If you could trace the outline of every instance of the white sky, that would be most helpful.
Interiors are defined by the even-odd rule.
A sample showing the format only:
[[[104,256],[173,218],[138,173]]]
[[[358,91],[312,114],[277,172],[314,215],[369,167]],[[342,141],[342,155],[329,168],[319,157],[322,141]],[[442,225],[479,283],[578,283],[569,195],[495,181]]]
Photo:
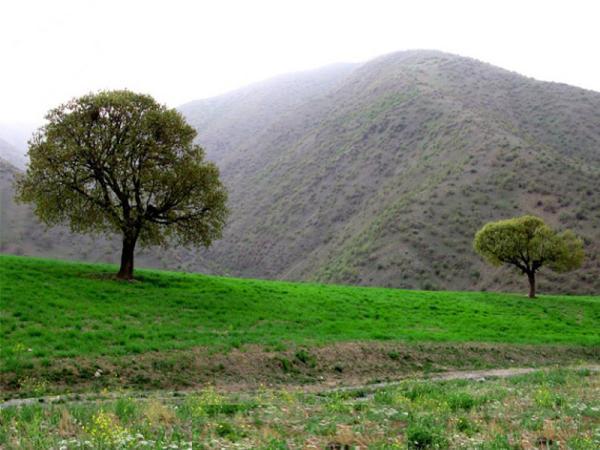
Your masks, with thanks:
[[[203,1],[63,0],[0,0],[0,122],[40,122],[46,111],[74,96],[101,89],[126,88],[151,94],[160,101],[174,107],[191,100],[215,95],[276,74],[312,68],[335,62],[359,62],[392,51],[419,48],[438,49],[472,57],[543,80],[558,81],[600,91],[600,1],[539,1],[530,0],[474,1],[350,1],[304,0],[300,1],[222,0]]]

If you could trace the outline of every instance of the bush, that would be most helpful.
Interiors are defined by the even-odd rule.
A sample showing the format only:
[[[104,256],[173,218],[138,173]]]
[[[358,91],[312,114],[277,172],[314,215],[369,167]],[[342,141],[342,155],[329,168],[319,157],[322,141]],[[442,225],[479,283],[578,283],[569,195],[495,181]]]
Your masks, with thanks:
[[[413,424],[408,427],[406,432],[407,442],[407,447],[410,449],[434,449],[447,448],[447,442],[438,429],[430,425],[424,424]]]
[[[469,418],[465,417],[459,417],[457,421],[456,426],[457,430],[461,432],[466,434],[467,436],[471,436],[478,431],[478,428]]]
[[[237,429],[229,423],[225,422],[217,423],[216,429],[216,433],[219,437],[226,438],[232,441],[236,441],[243,437],[244,437],[244,433]]]
[[[449,396],[448,403],[452,411],[463,410],[470,410],[476,404],[476,400],[470,395],[466,393],[456,393]]]
[[[295,356],[299,361],[308,366],[312,368],[316,367],[316,357],[310,354],[306,351],[306,350],[302,349],[295,354]]]

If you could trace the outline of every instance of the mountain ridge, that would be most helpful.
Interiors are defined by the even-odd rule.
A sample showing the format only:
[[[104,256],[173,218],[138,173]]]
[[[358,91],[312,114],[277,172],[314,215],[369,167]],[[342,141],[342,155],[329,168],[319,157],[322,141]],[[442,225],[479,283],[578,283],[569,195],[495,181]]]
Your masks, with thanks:
[[[517,149],[521,163],[537,165],[536,154],[549,151],[567,167],[592,161],[593,165],[579,169],[590,176],[598,172],[598,154],[595,150],[600,134],[596,126],[592,137],[579,130],[578,120],[559,121],[552,109],[563,104],[574,91],[580,96],[592,95],[593,99],[577,116],[590,115],[588,126],[592,128],[600,110],[600,95],[561,84],[541,82],[475,60],[432,51],[422,52],[392,53],[353,69],[344,80],[345,87],[300,106],[292,119],[279,118],[267,128],[286,130],[249,137],[251,146],[259,138],[262,149],[250,155],[242,149],[246,157],[228,155],[221,169],[232,186],[232,210],[238,212],[239,221],[234,217],[227,236],[208,253],[219,261],[224,253],[234,260],[234,272],[249,276],[261,276],[392,285],[400,287],[424,287],[417,284],[394,284],[392,276],[366,278],[352,273],[365,273],[365,268],[348,267],[358,256],[349,247],[356,247],[359,235],[369,234],[368,228],[381,229],[386,236],[394,225],[347,220],[351,215],[375,216],[383,214],[381,205],[395,203],[396,209],[419,200],[417,191],[408,186],[412,199],[403,200],[394,186],[399,181],[392,172],[429,180],[444,179],[445,175],[436,170],[423,170],[421,157],[433,158],[441,146],[453,148],[459,143],[466,148],[484,147],[490,152],[476,161],[483,167],[496,164],[492,174],[502,172],[504,177],[511,177],[511,161],[497,161],[499,149]],[[306,210],[320,221],[335,225],[340,218],[344,226],[330,225],[329,232],[336,241],[332,247],[317,238],[323,230],[314,230],[300,244],[311,248],[287,252],[273,248],[296,245],[293,231],[273,238],[274,223],[267,226],[247,220],[260,215],[274,215],[273,220],[289,223],[294,219],[294,208],[273,209],[271,201],[281,202],[281,198],[309,198],[316,193],[303,191],[302,184],[311,175],[299,169],[311,165],[322,168],[329,161],[314,154],[303,163],[295,145],[310,153],[308,141],[319,146],[334,162],[326,173],[311,181],[329,193],[336,187],[322,180],[333,177],[350,200],[339,202],[322,201],[321,207],[328,212],[339,210],[328,217]],[[536,116],[547,115],[564,135],[573,136],[573,128],[584,147],[579,145],[567,155],[556,155],[557,140],[563,135],[536,124],[532,125],[523,117],[537,110]],[[543,216],[556,226],[564,226],[554,216],[529,205],[524,194],[516,208],[504,208],[506,216],[532,212]],[[446,170],[449,158],[455,166],[465,167],[474,153],[447,152],[437,163]],[[231,243],[232,238],[260,228],[269,239],[253,236],[249,252]],[[436,254],[422,254],[418,243],[401,238],[397,245],[419,255],[418,262],[424,271],[428,258],[435,258]],[[208,149],[214,148],[211,123],[200,123],[198,141]],[[460,250],[471,253],[470,240],[477,226],[496,217],[489,211],[478,225],[472,224]],[[361,170],[348,166],[354,174],[351,184],[340,175],[345,160],[354,157]],[[525,90],[550,89],[543,104],[529,104],[534,100]],[[461,265],[473,267],[473,271],[489,271],[471,254]],[[472,172],[476,166],[458,172],[464,180],[477,178]],[[261,202],[265,192],[273,191],[279,181],[284,186]],[[317,273],[313,270],[315,261],[328,260]],[[386,147],[386,153],[364,157],[370,151],[375,152],[380,147]],[[363,193],[354,180],[367,178]],[[376,254],[369,258],[379,264],[385,256]],[[435,280],[434,288],[446,287],[445,280]],[[369,205],[363,199],[374,195],[378,198]],[[421,189],[432,195],[431,186],[423,185]],[[494,283],[481,283],[481,288],[493,288]],[[389,185],[380,189],[374,185],[385,182]],[[596,250],[592,250],[591,259],[596,262]],[[422,272],[411,278],[427,278]],[[463,282],[452,288],[467,288]],[[253,183],[262,183],[260,189],[253,188]],[[262,168],[257,177],[250,172]],[[253,192],[237,198],[237,193]],[[283,144],[290,151],[279,151]],[[396,275],[407,267],[395,269]]]

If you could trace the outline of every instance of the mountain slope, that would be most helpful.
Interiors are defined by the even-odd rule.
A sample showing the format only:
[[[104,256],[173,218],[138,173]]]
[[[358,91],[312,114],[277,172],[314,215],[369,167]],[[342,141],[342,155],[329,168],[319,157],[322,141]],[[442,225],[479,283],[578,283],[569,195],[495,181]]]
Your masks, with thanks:
[[[556,227],[569,226],[586,238],[588,258],[585,268],[569,276],[542,275],[541,289],[575,292],[600,292],[600,268],[599,249],[600,187],[600,94],[560,84],[539,82],[474,60],[436,52],[422,51],[397,53],[373,60],[338,78],[327,91],[295,106],[284,115],[256,116],[269,107],[269,96],[254,96],[264,103],[245,118],[248,124],[259,122],[262,126],[245,134],[246,124],[232,128],[232,144],[221,123],[239,121],[247,104],[235,102],[238,92],[217,100],[229,107],[216,119],[197,120],[203,105],[182,109],[199,131],[199,142],[207,148],[210,157],[220,162],[224,177],[230,187],[232,217],[224,239],[215,245],[209,256],[236,274],[417,288],[521,288],[522,279],[485,266],[470,249],[473,233],[486,221],[528,213],[539,214]]]
[[[560,84],[537,81],[475,60],[433,51],[408,51],[384,56],[360,65],[343,64],[297,74],[281,76],[211,99],[191,102],[179,108],[199,131],[198,142],[205,147],[209,158],[217,162],[230,192],[231,217],[223,239],[207,252],[180,249],[143,251],[138,261],[142,265],[206,271],[246,276],[431,289],[498,289],[523,290],[526,281],[509,270],[487,267],[470,247],[475,231],[488,221],[527,213],[540,215],[556,228],[571,228],[585,238],[587,258],[582,270],[562,276],[543,272],[539,282],[540,292],[600,293],[600,93]],[[21,232],[35,222],[30,216],[6,238],[4,230],[0,250],[50,256],[63,256],[46,250],[48,238],[63,251],[70,251],[71,236],[59,245],[51,238]],[[83,254],[75,259],[116,261],[119,245],[102,242],[92,245],[92,256]]]
[[[200,131],[209,156],[221,166],[227,165],[241,156],[242,151],[246,152],[243,156],[253,159],[261,152],[262,147],[253,147],[248,140],[261,144],[260,136],[267,132],[275,132],[269,128],[285,117],[289,117],[292,122],[298,120],[298,109],[320,99],[341,83],[350,72],[359,65],[353,64],[334,64],[320,69],[279,76],[235,91],[229,94],[213,98],[190,102],[178,108]]]
[[[9,163],[20,168],[25,168],[26,159],[23,153],[17,149],[12,145],[8,142],[0,137],[0,158]]]

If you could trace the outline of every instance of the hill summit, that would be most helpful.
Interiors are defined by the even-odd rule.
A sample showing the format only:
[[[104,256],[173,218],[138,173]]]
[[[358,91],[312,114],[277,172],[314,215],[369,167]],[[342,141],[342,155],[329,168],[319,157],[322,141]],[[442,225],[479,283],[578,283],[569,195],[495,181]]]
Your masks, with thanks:
[[[361,65],[342,65],[294,76],[282,77],[216,98],[184,105],[181,110],[197,129],[210,158],[218,162],[231,192],[232,218],[224,239],[209,252],[210,258],[237,275],[325,281],[413,288],[456,289],[520,289],[524,280],[485,266],[470,248],[474,232],[487,221],[528,213],[539,215],[556,227],[570,227],[586,240],[587,263],[583,269],[566,277],[542,273],[542,290],[600,293],[600,93],[555,83],[541,82],[468,58],[432,51],[409,51],[387,55]]]

